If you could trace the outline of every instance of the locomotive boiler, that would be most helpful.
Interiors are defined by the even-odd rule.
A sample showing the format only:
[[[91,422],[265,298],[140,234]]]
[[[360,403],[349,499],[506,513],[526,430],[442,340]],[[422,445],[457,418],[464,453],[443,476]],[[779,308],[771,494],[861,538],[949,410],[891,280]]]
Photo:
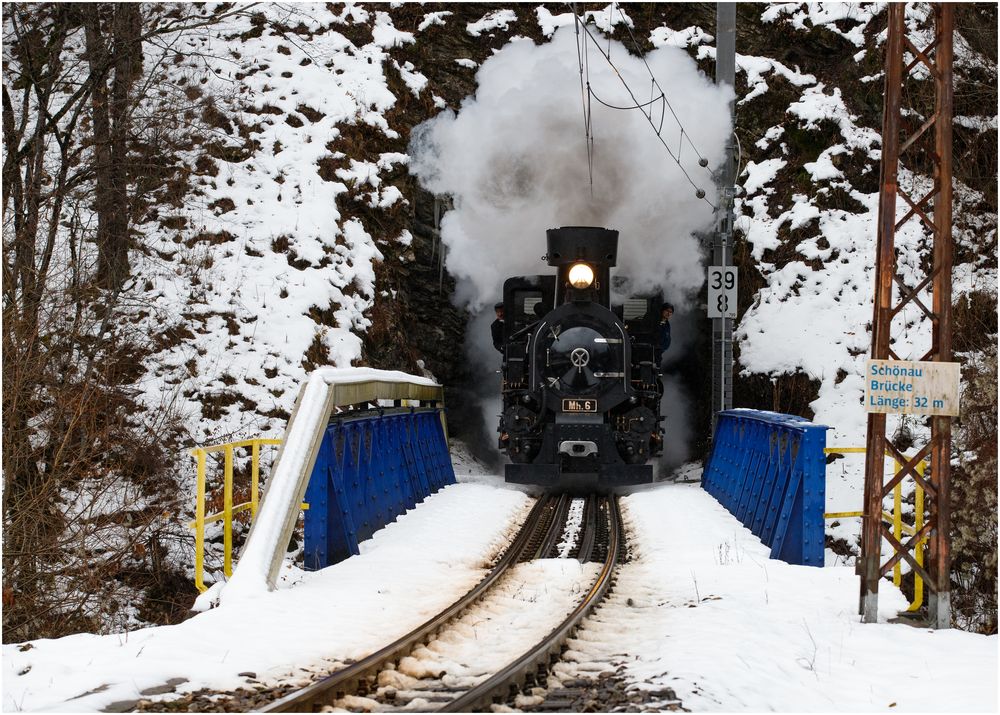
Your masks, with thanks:
[[[505,481],[573,491],[608,491],[618,487],[652,482],[651,459],[662,453],[663,437],[661,425],[659,367],[656,363],[661,296],[629,296],[613,307],[611,300],[611,270],[617,263],[618,231],[594,227],[564,227],[548,230],[546,261],[556,274],[508,277],[503,286],[504,323],[502,377],[502,409],[499,426],[499,447],[511,460],[505,467]]]

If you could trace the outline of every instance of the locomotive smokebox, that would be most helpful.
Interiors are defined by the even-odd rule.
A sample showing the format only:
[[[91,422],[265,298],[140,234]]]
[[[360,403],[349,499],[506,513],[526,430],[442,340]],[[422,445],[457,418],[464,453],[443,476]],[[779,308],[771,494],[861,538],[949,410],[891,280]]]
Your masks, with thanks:
[[[570,226],[547,230],[547,261],[549,266],[564,266],[581,261],[606,268],[615,267],[619,231],[596,227],[580,227]]]

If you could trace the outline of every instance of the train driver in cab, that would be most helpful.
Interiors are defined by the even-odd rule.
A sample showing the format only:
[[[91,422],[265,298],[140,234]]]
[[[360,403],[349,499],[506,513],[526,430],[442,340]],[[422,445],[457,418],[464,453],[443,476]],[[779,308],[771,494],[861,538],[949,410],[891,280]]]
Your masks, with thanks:
[[[654,358],[657,365],[659,365],[661,361],[663,353],[670,347],[671,341],[671,331],[670,320],[674,311],[674,306],[669,303],[664,303],[661,308],[661,314],[658,329],[658,341],[656,347]]]
[[[504,326],[504,306],[503,302],[497,302],[494,307],[496,318],[491,325],[492,341],[496,350],[503,352]]]

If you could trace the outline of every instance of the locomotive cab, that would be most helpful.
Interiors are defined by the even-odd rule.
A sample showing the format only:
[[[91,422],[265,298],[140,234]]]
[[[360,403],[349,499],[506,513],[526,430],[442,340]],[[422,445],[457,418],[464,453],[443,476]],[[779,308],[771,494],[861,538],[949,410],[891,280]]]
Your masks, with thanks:
[[[629,332],[629,322],[610,308],[610,272],[616,262],[618,233],[604,228],[566,227],[548,230],[547,264],[556,268],[555,276],[524,276],[507,279],[504,286],[505,332],[503,375],[503,412],[500,418],[500,447],[513,462],[505,467],[506,481],[572,490],[600,490],[652,481],[652,467],[646,462],[662,450],[659,410],[660,388],[645,331]]]

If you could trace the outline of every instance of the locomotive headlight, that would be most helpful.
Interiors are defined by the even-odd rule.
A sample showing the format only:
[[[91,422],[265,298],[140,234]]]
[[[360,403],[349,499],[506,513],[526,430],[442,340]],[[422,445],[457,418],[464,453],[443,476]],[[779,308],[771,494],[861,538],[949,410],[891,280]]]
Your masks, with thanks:
[[[585,289],[592,285],[594,278],[594,273],[592,268],[588,265],[584,263],[577,263],[570,268],[569,275],[569,280],[572,286],[577,289]]]

